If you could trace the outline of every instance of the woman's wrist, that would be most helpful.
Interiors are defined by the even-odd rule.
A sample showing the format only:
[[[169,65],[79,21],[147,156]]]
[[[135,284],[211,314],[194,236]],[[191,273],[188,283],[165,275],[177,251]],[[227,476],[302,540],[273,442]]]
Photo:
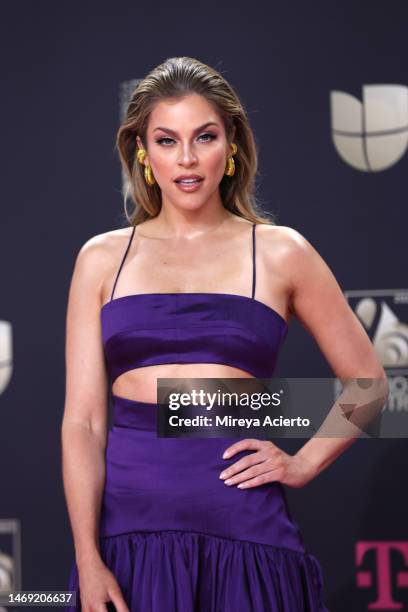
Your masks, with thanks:
[[[76,563],[78,568],[79,568],[94,562],[98,562],[102,561],[98,547],[94,545],[81,550],[76,553]]]

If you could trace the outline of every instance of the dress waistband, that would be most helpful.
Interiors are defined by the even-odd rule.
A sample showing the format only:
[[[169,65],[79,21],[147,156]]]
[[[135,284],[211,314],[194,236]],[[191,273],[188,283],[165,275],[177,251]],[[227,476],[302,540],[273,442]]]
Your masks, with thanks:
[[[157,427],[157,410],[160,404],[152,402],[146,402],[125,398],[111,393],[112,400],[113,420],[113,425],[119,427],[128,427],[141,430],[156,431]]]

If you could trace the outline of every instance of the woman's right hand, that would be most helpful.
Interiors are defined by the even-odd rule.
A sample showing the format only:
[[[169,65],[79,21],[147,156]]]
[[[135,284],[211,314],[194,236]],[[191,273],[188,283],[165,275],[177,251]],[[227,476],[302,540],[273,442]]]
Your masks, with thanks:
[[[118,583],[114,575],[100,558],[100,560],[94,560],[80,567],[79,572],[79,586],[82,612],[107,612],[113,608],[108,606],[108,602],[113,602],[116,612],[130,612],[128,607],[124,599]]]

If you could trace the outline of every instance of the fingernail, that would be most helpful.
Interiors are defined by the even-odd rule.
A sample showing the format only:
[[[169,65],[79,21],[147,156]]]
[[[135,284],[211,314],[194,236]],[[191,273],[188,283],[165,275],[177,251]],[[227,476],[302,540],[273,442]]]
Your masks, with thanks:
[[[221,473],[219,477],[220,479],[224,479],[226,476],[227,475],[223,472],[224,473]]]
[[[224,481],[224,484],[228,485],[231,484],[231,479],[228,479]]]

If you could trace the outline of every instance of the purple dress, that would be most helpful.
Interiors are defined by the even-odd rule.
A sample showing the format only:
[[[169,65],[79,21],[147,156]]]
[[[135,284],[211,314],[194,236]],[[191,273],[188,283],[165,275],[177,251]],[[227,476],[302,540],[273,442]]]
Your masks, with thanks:
[[[291,516],[281,482],[273,482],[245,490],[225,485],[218,474],[251,451],[241,451],[229,459],[221,458],[225,449],[241,438],[158,438],[156,431],[157,404],[131,400],[112,394],[113,425],[109,432],[106,453],[106,476],[100,520],[100,554],[115,576],[130,610],[138,612],[327,612],[323,599],[322,571],[316,558],[306,551],[299,528]],[[117,274],[110,301],[101,310],[102,334],[107,368],[112,384],[122,373],[141,366],[176,363],[218,363],[237,367],[259,378],[272,378],[277,357],[288,330],[287,321],[273,309],[255,298],[255,223],[252,230],[253,268],[252,297],[219,293],[155,293],[130,295],[112,299],[116,284],[135,232],[134,227]],[[77,606],[66,610],[81,610],[76,562],[72,566],[68,589],[77,591]]]

